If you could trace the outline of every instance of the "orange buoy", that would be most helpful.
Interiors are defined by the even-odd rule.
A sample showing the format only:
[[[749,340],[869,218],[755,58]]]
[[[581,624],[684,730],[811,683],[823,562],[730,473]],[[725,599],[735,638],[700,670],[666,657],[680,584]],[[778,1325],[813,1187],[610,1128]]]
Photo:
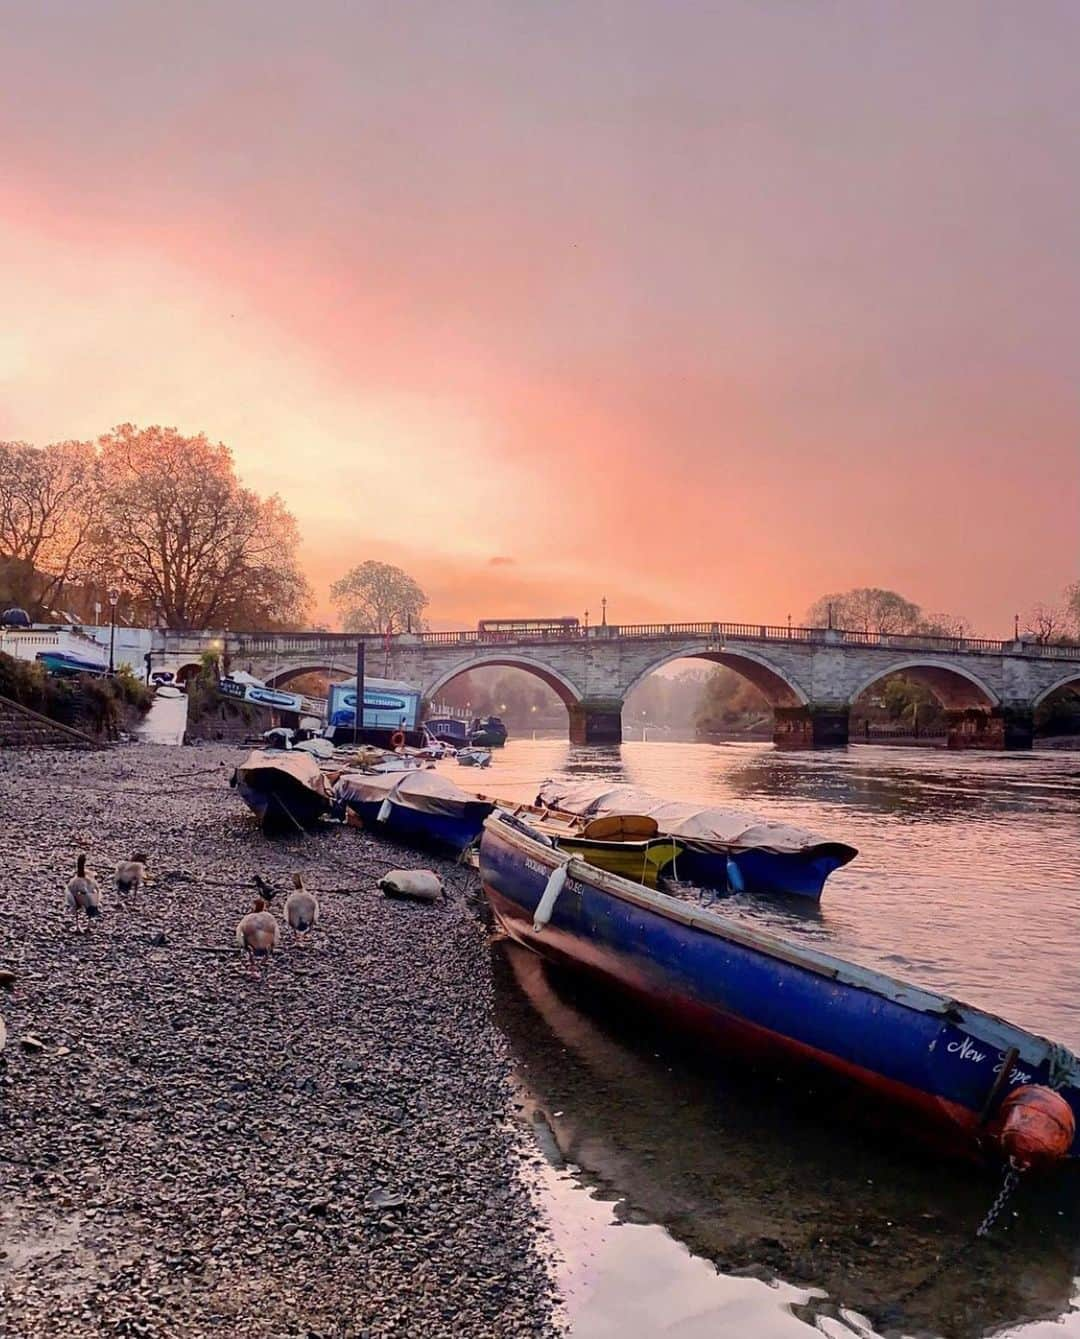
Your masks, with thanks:
[[[1065,1157],[1073,1142],[1076,1132],[1076,1121],[1070,1106],[1060,1094],[1043,1085],[1027,1085],[1014,1089],[1003,1102],[999,1112],[999,1141],[1012,1166],[1018,1171],[1026,1171],[1034,1167],[1048,1165]]]
[[[399,730],[393,733],[391,737],[391,744],[393,749],[401,748],[405,743],[406,739],[405,734]]]

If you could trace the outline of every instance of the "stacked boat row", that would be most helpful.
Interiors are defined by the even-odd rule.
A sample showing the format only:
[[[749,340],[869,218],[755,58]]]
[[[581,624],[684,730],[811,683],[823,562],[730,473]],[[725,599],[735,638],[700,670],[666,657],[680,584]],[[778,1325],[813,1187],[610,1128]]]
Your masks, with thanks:
[[[466,791],[435,770],[373,771],[367,768],[325,771],[303,752],[256,751],[237,770],[234,784],[267,827],[302,826],[334,808],[352,813],[360,823],[399,839],[462,850],[478,841],[485,821],[496,808],[511,812],[598,866],[654,886],[663,878],[721,891],[789,894],[818,899],[829,874],[855,857],[855,847],[826,839],[800,828],[726,810],[663,800],[631,787],[565,787],[546,781],[534,805],[509,803]]]
[[[261,816],[297,822],[333,807],[362,826],[400,839],[462,850],[478,840],[481,882],[496,919],[508,936],[550,960],[584,970],[723,1050],[772,1067],[794,1064],[828,1074],[855,1092],[859,1113],[894,1125],[949,1152],[1004,1155],[1017,1169],[1079,1157],[1080,1061],[1063,1047],[970,1006],[719,915],[713,908],[657,889],[659,881],[683,876],[715,888],[789,892],[817,898],[829,873],[855,856],[854,848],[794,828],[720,810],[667,802],[627,788],[543,786],[536,805],[506,805],[466,792],[433,770],[381,775],[349,770],[329,778],[305,755],[253,754],[235,775],[242,794]]]
[[[855,847],[825,840],[803,829],[719,809],[662,800],[633,788],[582,787],[564,788],[547,781],[534,805],[509,804],[466,792],[439,774],[428,772],[391,778],[346,772],[334,785],[335,798],[365,821],[403,839],[438,842],[461,850],[478,840],[484,820],[498,807],[528,820],[535,828],[604,869],[633,877],[653,887],[661,876],[716,890],[791,894],[819,898],[827,875],[856,856]]]

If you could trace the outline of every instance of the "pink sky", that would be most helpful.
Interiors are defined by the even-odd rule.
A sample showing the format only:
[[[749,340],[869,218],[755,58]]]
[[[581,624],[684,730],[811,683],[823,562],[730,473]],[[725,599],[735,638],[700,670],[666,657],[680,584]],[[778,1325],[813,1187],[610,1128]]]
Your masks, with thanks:
[[[305,561],[322,598],[331,578],[367,556],[401,562],[427,586],[438,625],[466,625],[481,616],[597,612],[606,593],[610,619],[797,619],[821,592],[861,584],[893,586],[931,610],[962,613],[988,635],[1080,575],[1078,454],[1080,13],[1072,3],[837,4],[485,3],[54,3],[7,15],[0,93],[0,246],[6,319],[0,328],[0,436],[39,441],[95,435],[122,421],[165,423],[229,442],[247,483],[283,495],[305,532]]]

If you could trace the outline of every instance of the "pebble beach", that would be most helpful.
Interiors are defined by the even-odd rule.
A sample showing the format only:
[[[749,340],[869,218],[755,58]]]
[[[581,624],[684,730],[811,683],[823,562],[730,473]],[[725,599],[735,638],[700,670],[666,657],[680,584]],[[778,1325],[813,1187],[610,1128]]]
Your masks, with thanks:
[[[0,1328],[5,1336],[303,1337],[356,1336],[547,1336],[561,1333],[544,1221],[529,1186],[536,1148],[515,1107],[507,1045],[493,1017],[490,936],[474,874],[337,825],[307,836],[267,840],[227,783],[244,750],[225,745],[179,748],[143,743],[94,753],[0,752],[0,967],[16,972],[15,988],[0,993],[8,1037],[0,1062]],[[307,944],[284,938],[263,985],[243,974],[232,943],[236,922],[252,906],[256,873],[279,891],[271,906],[279,914],[294,870],[321,896],[321,919]],[[84,933],[74,932],[63,891],[82,850],[103,889],[103,915]],[[384,898],[377,882],[391,867],[437,869],[447,900],[430,906]],[[110,878],[118,860],[147,851],[151,882],[122,910]]]

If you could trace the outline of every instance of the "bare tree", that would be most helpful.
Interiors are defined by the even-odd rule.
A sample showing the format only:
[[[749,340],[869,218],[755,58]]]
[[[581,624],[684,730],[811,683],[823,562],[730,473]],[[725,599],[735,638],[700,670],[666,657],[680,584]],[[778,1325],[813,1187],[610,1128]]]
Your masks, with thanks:
[[[37,615],[49,611],[59,599],[64,587],[88,557],[98,513],[95,452],[90,442],[66,441],[38,448],[23,442],[0,442],[0,558],[11,594]]]
[[[345,631],[389,634],[408,630],[419,631],[423,629],[423,612],[428,603],[427,597],[416,581],[399,567],[368,559],[354,568],[331,586],[331,600],[341,612]]]
[[[1068,614],[1063,609],[1039,603],[1027,614],[1023,636],[1027,639],[1040,644],[1050,644],[1064,639],[1068,623]]]

